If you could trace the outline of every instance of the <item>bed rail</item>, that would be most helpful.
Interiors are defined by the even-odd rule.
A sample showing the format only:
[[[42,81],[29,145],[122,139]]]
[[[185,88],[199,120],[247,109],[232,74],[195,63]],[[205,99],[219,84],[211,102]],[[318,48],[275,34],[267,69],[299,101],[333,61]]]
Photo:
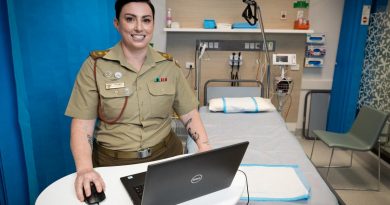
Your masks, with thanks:
[[[302,128],[302,136],[306,139],[313,139],[313,138],[309,136],[310,128],[310,116],[311,108],[308,113],[309,96],[310,96],[313,94],[325,94],[330,96],[331,91],[329,90],[311,90],[306,93],[304,103],[303,117]],[[308,127],[306,130],[306,126],[307,122],[309,123]],[[310,98],[310,102],[311,104],[311,100]],[[326,111],[327,113],[327,108]]]

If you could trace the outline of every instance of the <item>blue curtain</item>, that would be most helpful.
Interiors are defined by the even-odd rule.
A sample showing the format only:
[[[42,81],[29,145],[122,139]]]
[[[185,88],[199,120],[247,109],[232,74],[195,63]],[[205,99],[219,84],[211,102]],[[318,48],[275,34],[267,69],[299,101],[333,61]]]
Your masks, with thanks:
[[[372,13],[382,12],[386,12],[388,4],[388,0],[372,0]]]
[[[0,94],[1,98],[0,103],[0,123],[1,127],[0,132],[0,204],[28,204],[28,191],[27,186],[22,186],[27,184],[26,169],[22,145],[20,130],[18,125],[17,116],[15,80],[14,76],[11,52],[10,36],[6,1],[0,1],[0,89]],[[16,186],[19,191],[14,191]]]
[[[51,183],[59,178],[75,171],[73,160],[69,147],[70,121],[64,114],[77,72],[90,51],[100,49],[105,49],[113,46],[120,38],[113,26],[114,12],[114,0],[39,0],[7,0],[8,13],[10,30],[13,68],[16,85],[17,110],[23,148],[20,152],[24,157],[30,203],[33,204],[39,193]]]
[[[344,10],[339,41],[339,43],[335,69],[328,115],[327,130],[337,132],[345,132],[349,130],[356,116],[357,104],[361,76],[364,58],[364,52],[368,30],[368,26],[360,24],[363,6],[364,5],[371,5],[371,0],[345,0],[344,6]]]

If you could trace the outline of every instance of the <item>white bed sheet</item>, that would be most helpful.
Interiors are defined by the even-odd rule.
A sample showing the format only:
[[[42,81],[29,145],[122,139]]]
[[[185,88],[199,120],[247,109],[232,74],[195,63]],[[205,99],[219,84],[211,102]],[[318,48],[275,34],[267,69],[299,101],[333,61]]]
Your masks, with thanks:
[[[254,163],[259,164],[286,165],[297,164],[307,179],[311,187],[311,195],[310,199],[303,201],[281,202],[252,202],[249,204],[282,204],[284,205],[297,204],[330,205],[338,203],[336,198],[310,161],[307,157],[297,139],[288,130],[281,116],[276,112],[250,113],[236,113],[230,114],[209,112],[206,106],[200,109],[201,117],[207,131],[211,145],[215,148],[243,141],[249,141],[250,143],[242,163],[252,164]],[[191,140],[187,144],[188,151],[192,152],[196,151],[196,146]],[[245,204],[245,202],[241,202],[238,204]]]

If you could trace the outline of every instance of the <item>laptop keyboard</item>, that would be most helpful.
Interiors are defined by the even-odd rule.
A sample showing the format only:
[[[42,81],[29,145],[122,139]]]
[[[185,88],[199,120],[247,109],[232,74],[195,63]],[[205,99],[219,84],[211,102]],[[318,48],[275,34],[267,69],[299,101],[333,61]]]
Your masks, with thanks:
[[[139,198],[139,199],[143,199],[142,198],[143,193],[144,185],[137,185],[139,186],[134,186],[133,188],[137,194]]]

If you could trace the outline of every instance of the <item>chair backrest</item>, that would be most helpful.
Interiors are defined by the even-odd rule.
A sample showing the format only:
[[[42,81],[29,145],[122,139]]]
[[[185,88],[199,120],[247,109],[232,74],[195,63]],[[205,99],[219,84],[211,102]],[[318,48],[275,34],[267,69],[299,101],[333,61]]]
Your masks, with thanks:
[[[351,128],[350,133],[360,139],[365,144],[370,146],[370,149],[375,145],[382,131],[386,121],[387,120],[389,115],[388,114],[381,111],[379,111],[369,107],[363,106],[360,111],[358,115]]]

